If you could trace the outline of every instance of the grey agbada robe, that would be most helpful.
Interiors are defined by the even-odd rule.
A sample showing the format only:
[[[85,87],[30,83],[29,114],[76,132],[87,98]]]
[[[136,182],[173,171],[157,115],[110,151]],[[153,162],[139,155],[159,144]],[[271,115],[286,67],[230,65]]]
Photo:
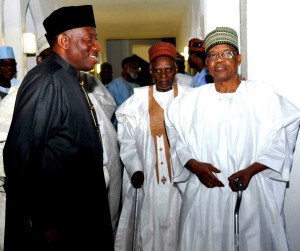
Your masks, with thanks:
[[[13,119],[4,150],[4,167],[6,175],[5,189],[7,196],[5,239],[4,247],[6,251],[14,250],[48,250],[51,246],[42,238],[42,234],[45,230],[52,229],[58,231],[60,240],[59,244],[55,250],[103,250],[113,250],[112,232],[107,195],[103,173],[102,149],[89,109],[86,99],[79,84],[76,70],[60,57],[55,53],[29,72],[22,83],[17,96]]]
[[[120,213],[121,188],[122,182],[122,167],[119,150],[119,147],[117,139],[117,133],[112,123],[111,124],[111,119],[116,108],[116,104],[113,97],[110,94],[106,88],[101,82],[101,81],[92,75],[80,71],[80,79],[84,81],[85,87],[92,102],[94,106],[97,116],[100,127],[103,143],[104,148],[108,159],[106,165],[107,170],[109,175],[109,180],[107,189],[112,225],[113,232],[115,237],[117,229]]]

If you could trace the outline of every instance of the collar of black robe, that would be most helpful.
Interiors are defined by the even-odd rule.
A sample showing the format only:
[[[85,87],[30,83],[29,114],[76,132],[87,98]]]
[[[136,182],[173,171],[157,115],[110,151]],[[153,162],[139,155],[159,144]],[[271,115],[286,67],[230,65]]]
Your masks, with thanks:
[[[72,66],[64,59],[56,53],[52,51],[52,54],[48,57],[51,58],[54,60],[59,64],[60,64],[63,69],[67,72],[72,75],[77,79],[78,79],[78,77],[79,71],[78,71]]]

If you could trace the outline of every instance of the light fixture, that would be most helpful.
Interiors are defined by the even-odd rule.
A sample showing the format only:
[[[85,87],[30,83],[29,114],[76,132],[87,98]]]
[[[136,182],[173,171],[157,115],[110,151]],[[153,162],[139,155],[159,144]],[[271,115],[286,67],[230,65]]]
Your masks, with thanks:
[[[96,64],[96,73],[99,74],[100,72],[100,63]]]
[[[184,52],[179,53],[183,56],[184,56],[186,62],[187,61],[188,61],[189,54],[188,51],[188,46],[185,46],[184,48]]]
[[[36,54],[36,37],[34,33],[23,33],[23,50],[25,54]]]

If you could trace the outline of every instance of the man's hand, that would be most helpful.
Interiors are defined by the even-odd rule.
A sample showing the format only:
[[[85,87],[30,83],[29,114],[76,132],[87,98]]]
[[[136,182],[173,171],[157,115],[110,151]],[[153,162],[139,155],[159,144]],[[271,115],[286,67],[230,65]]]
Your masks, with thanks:
[[[138,171],[134,173],[131,178],[131,182],[134,188],[141,188],[142,184],[143,186],[144,180],[144,175],[142,171]]]
[[[202,183],[208,188],[220,187],[224,187],[224,184],[212,173],[220,173],[221,171],[210,164],[209,163],[199,162],[193,159],[191,159],[185,164],[186,168],[195,174],[201,182]]]
[[[234,182],[234,179],[239,178],[237,179],[241,180],[245,191],[249,184],[251,179],[255,174],[264,170],[268,168],[267,167],[259,163],[254,163],[248,167],[233,174],[228,178],[229,182],[229,185],[233,192],[237,190],[236,186]]]

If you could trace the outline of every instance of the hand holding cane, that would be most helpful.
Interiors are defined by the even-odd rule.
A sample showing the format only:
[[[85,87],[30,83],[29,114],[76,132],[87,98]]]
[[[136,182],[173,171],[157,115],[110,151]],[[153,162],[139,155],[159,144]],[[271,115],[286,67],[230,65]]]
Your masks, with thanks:
[[[242,181],[237,178],[233,180],[236,186],[237,198],[237,199],[234,212],[234,251],[239,251],[239,211],[242,198],[242,192],[244,188],[243,187]]]
[[[133,236],[132,247],[132,251],[135,251],[136,249],[138,234],[138,224],[139,200],[139,190],[142,186],[144,181],[144,176],[143,172],[139,171],[137,171],[132,175],[131,182],[134,188],[135,188],[134,203],[134,221]]]

